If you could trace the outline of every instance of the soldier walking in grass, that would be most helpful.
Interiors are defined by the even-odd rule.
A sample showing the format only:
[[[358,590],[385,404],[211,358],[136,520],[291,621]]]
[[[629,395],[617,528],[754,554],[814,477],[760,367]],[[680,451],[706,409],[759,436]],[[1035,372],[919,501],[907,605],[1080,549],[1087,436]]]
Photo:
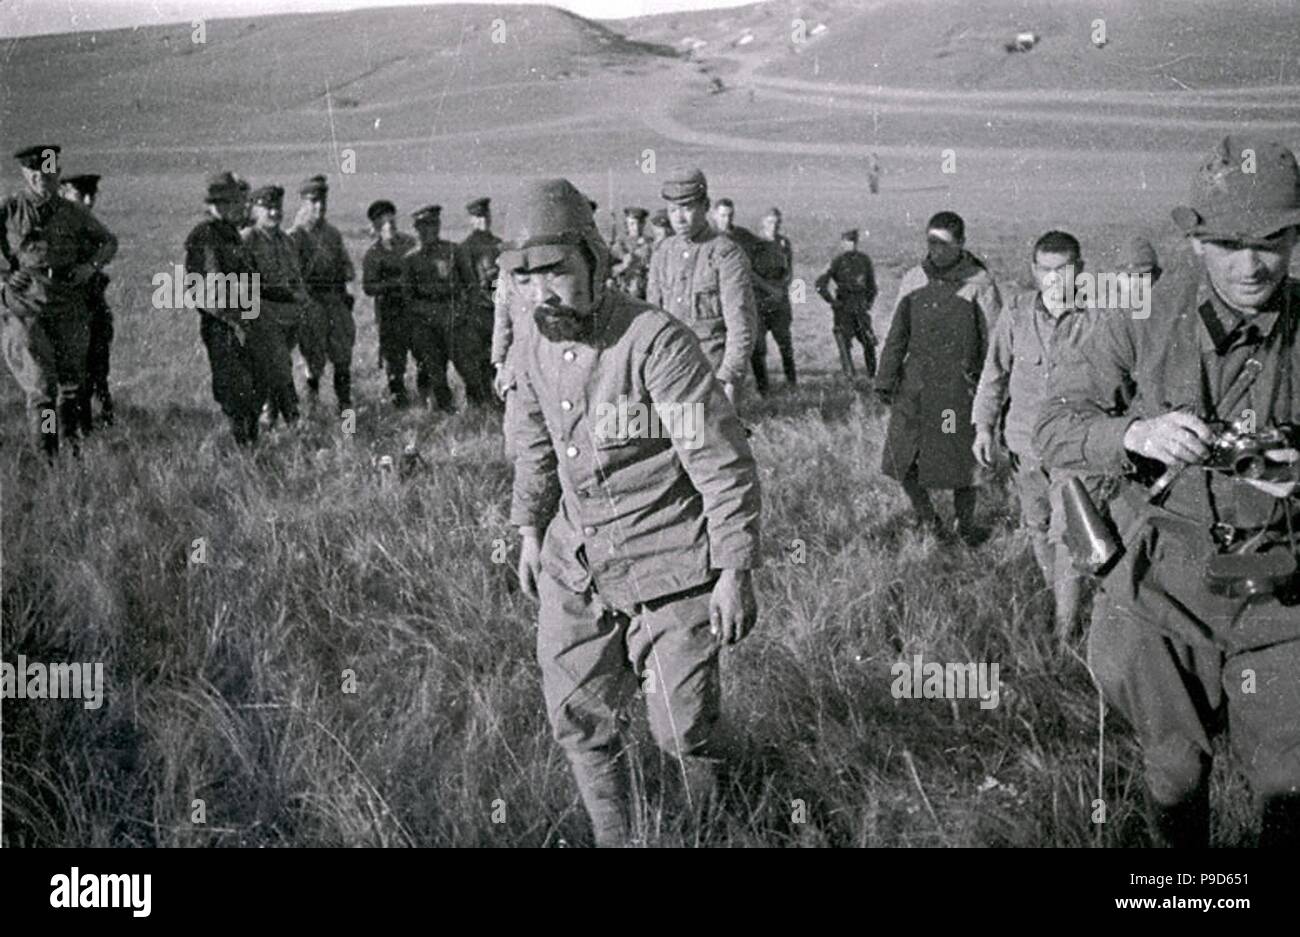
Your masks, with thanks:
[[[110,279],[101,269],[86,283],[89,318],[89,338],[85,381],[82,385],[80,399],[80,416],[82,433],[90,433],[93,428],[92,400],[98,399],[101,419],[105,425],[112,425],[114,417],[113,401],[109,385],[111,347],[114,335],[112,312],[107,303],[105,293]],[[94,174],[84,174],[61,178],[61,194],[93,215],[101,176]]]
[[[875,379],[876,394],[891,410],[882,459],[882,472],[900,482],[920,526],[944,533],[928,492],[932,489],[952,489],[956,532],[968,545],[981,539],[975,525],[976,497],[971,406],[987,348],[988,331],[1001,306],[998,291],[984,264],[964,248],[964,221],[953,212],[939,212],[927,224],[927,256],[921,264],[907,271],[901,282],[892,322]]]
[[[91,315],[87,292],[103,267],[114,258],[118,240],[82,206],[59,196],[61,148],[53,144],[28,147],[14,154],[22,170],[24,189],[0,203],[0,258],[4,263],[0,293],[0,337],[6,362],[24,393],[29,425],[38,449],[50,457],[58,453],[61,439],[75,449],[82,431],[81,396],[86,377]]]
[[[1300,169],[1292,152],[1279,143],[1233,136],[1224,138],[1193,175],[1190,202],[1173,210],[1173,219],[1189,240],[1190,260],[1164,279],[1140,318],[1119,310],[1103,316],[1091,338],[1058,364],[1059,377],[1038,421],[1034,440],[1048,469],[1117,475],[1121,490],[1110,506],[1126,549],[1103,580],[1089,632],[1088,663],[1108,702],[1131,722],[1141,744],[1150,831],[1157,845],[1206,847],[1211,841],[1210,782],[1215,735],[1226,733],[1256,796],[1262,846],[1296,847],[1300,842],[1300,600],[1297,463],[1300,447],[1300,284],[1287,275],[1300,228]]]
[[[417,247],[416,239],[396,228],[397,209],[390,200],[377,200],[368,207],[367,213],[375,238],[363,257],[362,274],[362,290],[373,299],[381,365],[385,370],[388,389],[394,406],[401,410],[410,404],[405,378],[408,355],[413,351],[411,314],[406,289],[404,257]]]
[[[711,228],[708,219],[709,201],[706,177],[699,169],[674,171],[664,182],[662,192],[674,233],[654,250],[647,285],[647,300],[685,323],[693,331],[729,399],[735,401],[753,352],[757,322],[748,258],[732,238]]]
[[[851,228],[841,235],[840,252],[815,282],[816,291],[831,307],[833,315],[832,333],[838,350],[841,367],[846,377],[853,378],[855,371],[852,356],[852,345],[855,340],[861,345],[865,369],[869,378],[874,378],[876,370],[876,337],[870,314],[878,292],[872,262],[866,254],[858,249],[859,231]]]
[[[336,404],[340,414],[352,406],[352,385],[351,364],[355,341],[354,298],[346,286],[355,279],[355,270],[339,230],[326,220],[328,192],[327,177],[319,174],[306,180],[298,189],[303,201],[299,217],[288,235],[296,249],[301,273],[310,297],[297,336],[307,367],[307,392],[313,405],[318,399],[321,379],[327,362],[331,367]]]
[[[522,591],[539,601],[537,652],[549,720],[572,769],[599,846],[624,846],[631,838],[628,753],[619,724],[636,687],[644,687],[651,730],[695,814],[704,816],[717,788],[720,648],[746,636],[757,618],[750,572],[758,560],[760,502],[758,472],[738,417],[688,326],[660,310],[605,286],[610,259],[585,199],[567,180],[552,179],[529,186],[515,214],[499,261],[534,324],[516,335],[506,431],[515,466],[511,518],[522,536],[519,574]],[[694,415],[692,424],[664,422],[660,432],[624,432],[606,418],[618,406]]]
[[[1089,340],[1103,311],[1075,300],[1067,303],[1067,288],[1084,267],[1080,244],[1072,234],[1053,230],[1039,237],[1032,250],[1032,270],[1039,289],[1012,295],[995,324],[972,409],[975,437],[973,452],[980,466],[993,467],[999,436],[1005,436],[1020,504],[1021,523],[1030,535],[1033,552],[1045,583],[1054,591],[1056,636],[1063,643],[1077,627],[1084,582],[1064,541],[1065,530],[1061,494],[1065,474],[1045,468],[1031,439],[1046,399],[1056,393],[1058,359]]]

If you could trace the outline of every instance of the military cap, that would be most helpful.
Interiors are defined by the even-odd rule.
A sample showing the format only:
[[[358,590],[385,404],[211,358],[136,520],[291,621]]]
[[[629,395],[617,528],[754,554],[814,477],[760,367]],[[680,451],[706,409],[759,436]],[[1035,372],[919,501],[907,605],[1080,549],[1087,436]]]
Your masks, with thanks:
[[[1138,236],[1131,239],[1124,247],[1121,253],[1119,268],[1120,272],[1135,272],[1154,271],[1159,269],[1158,259],[1155,250],[1150,241],[1143,237]]]
[[[1184,234],[1247,240],[1266,239],[1288,227],[1300,225],[1300,172],[1294,154],[1281,143],[1232,135],[1224,137],[1193,175],[1189,204],[1175,208],[1171,215]]]
[[[859,240],[859,230],[855,228],[853,229],[849,229],[841,233],[841,239],[856,242]]]
[[[43,144],[26,147],[15,152],[13,156],[23,167],[30,169],[41,169],[48,155],[53,154],[56,158],[61,152],[61,147],[53,144]]]
[[[669,173],[661,188],[661,197],[666,201],[677,204],[687,204],[707,197],[707,181],[702,171],[698,169],[678,169]]]
[[[430,222],[440,220],[441,209],[440,205],[435,204],[423,207],[413,212],[412,217],[415,223]]]
[[[246,195],[247,183],[227,171],[210,174],[206,181],[206,189],[205,202],[237,201]]]
[[[81,174],[62,177],[61,184],[71,187],[82,195],[96,196],[99,182],[102,177],[97,174]]]
[[[667,228],[670,227],[670,221],[666,209],[659,209],[650,216],[650,224],[657,227]]]
[[[299,195],[308,198],[313,198],[322,196],[328,193],[329,188],[326,176],[318,174],[308,178],[302,182],[299,188]]]
[[[473,217],[487,217],[490,211],[490,198],[486,197],[481,197],[471,201],[466,204],[465,209],[468,214]]]
[[[393,202],[385,199],[381,199],[373,202],[368,206],[366,213],[368,220],[374,225],[380,217],[386,214],[391,214],[395,215],[397,210]]]
[[[649,213],[645,208],[639,207],[626,207],[622,210],[625,216],[635,218],[639,221],[644,221],[647,217]]]
[[[512,209],[512,217],[498,262],[500,269],[510,271],[532,270],[553,265],[563,260],[569,247],[586,246],[597,259],[597,266],[602,272],[607,264],[608,250],[598,233],[588,200],[568,180],[557,178],[534,182],[527,187],[518,201],[518,210]]]
[[[276,185],[268,185],[255,190],[252,194],[252,204],[267,207],[282,207],[284,195],[284,188]]]

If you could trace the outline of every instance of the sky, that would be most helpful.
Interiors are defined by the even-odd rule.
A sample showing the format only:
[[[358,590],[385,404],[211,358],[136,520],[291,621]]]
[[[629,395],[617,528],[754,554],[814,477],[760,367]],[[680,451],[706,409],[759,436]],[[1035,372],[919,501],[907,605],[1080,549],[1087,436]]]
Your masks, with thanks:
[[[138,25],[272,14],[343,10],[380,6],[408,6],[437,4],[449,0],[0,0],[0,37],[114,28]],[[510,0],[516,3],[548,3],[587,17],[607,19],[628,17],[656,13],[742,5],[755,0]]]

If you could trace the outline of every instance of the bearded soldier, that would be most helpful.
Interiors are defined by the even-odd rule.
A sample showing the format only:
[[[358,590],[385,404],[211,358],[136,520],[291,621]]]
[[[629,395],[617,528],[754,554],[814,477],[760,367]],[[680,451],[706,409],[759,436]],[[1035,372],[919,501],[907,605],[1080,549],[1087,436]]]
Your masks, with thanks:
[[[626,757],[619,726],[620,713],[638,684],[645,686],[651,731],[683,783],[687,800],[698,813],[710,802],[716,781],[720,646],[743,639],[756,618],[750,571],[758,559],[759,489],[756,467],[739,420],[689,328],[656,308],[604,287],[610,259],[585,199],[568,181],[554,178],[528,187],[515,215],[499,261],[534,323],[516,332],[506,431],[515,466],[511,518],[521,534],[520,579],[524,592],[540,601],[537,647],[547,708],[556,739],[566,752],[600,847],[622,845],[631,838]],[[610,415],[619,408],[693,416],[636,433]]]
[[[1156,844],[1205,847],[1210,841],[1209,783],[1214,734],[1226,731],[1259,800],[1261,845],[1300,845],[1300,580],[1297,576],[1300,395],[1300,284],[1287,276],[1300,222],[1300,170],[1291,151],[1279,143],[1229,136],[1208,156],[1193,176],[1190,201],[1172,214],[1190,242],[1190,261],[1164,277],[1142,316],[1119,310],[1103,316],[1089,340],[1060,362],[1054,392],[1043,405],[1034,440],[1048,468],[1122,476],[1120,495],[1109,504],[1125,551],[1103,582],[1089,634],[1088,662],[1107,699],[1132,722],[1142,748],[1150,828]]]

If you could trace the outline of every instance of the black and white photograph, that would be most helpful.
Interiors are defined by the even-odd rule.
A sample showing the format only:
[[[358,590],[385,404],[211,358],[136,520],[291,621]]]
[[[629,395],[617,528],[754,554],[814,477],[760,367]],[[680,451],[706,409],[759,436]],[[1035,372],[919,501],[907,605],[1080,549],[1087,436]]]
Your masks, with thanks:
[[[1245,867],[1134,850],[1300,846],[1300,0],[553,0],[537,3],[328,0],[0,0],[0,840],[6,850],[96,850],[97,866],[67,861],[34,902],[56,909],[148,907],[143,889],[100,880],[119,851],[346,848],[1072,849],[1130,864],[1094,897],[1108,908],[1249,909]]]

